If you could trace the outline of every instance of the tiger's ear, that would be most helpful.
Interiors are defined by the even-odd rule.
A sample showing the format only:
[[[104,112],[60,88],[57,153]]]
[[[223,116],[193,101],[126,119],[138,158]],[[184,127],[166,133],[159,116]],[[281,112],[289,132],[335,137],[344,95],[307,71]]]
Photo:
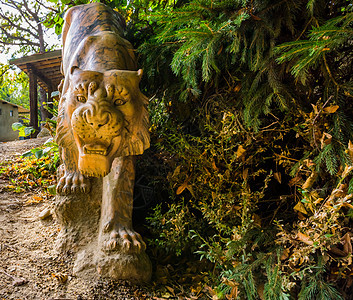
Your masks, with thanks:
[[[80,70],[79,67],[78,67],[74,65],[74,66],[71,67],[70,71],[70,75],[72,75],[75,71],[76,70]]]

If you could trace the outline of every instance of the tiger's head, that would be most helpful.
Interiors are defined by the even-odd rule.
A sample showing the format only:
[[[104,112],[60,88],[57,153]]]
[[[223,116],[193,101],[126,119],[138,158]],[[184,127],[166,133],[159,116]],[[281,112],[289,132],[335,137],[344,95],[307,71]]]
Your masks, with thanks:
[[[78,160],[77,165],[80,172],[87,176],[101,177],[109,174],[113,159],[117,157],[142,154],[149,146],[148,115],[146,107],[149,100],[140,92],[139,84],[143,71],[111,70],[103,72],[81,70],[73,66],[65,84],[59,106],[57,133],[57,141],[60,146],[70,151],[70,148],[76,147],[78,154]]]

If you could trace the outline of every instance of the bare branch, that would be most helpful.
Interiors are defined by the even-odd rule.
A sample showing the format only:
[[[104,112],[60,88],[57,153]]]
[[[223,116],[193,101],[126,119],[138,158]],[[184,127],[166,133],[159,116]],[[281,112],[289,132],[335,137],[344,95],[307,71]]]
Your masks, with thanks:
[[[7,21],[9,25],[11,25],[13,27],[17,28],[18,30],[26,32],[33,36],[34,38],[38,38],[38,35],[34,33],[28,29],[20,26],[21,25],[16,24],[9,18],[0,12],[0,17]],[[35,29],[37,28],[32,28]]]
[[[11,42],[1,41],[1,44],[6,45],[24,46],[30,46],[39,47],[39,44],[32,42],[28,41],[24,42],[20,42],[16,43],[17,42]]]
[[[28,43],[36,43],[32,41],[31,40],[24,37],[23,35],[19,37],[13,35],[9,33],[5,30],[3,29],[5,28],[0,27],[1,32],[5,35],[8,40],[21,41]],[[0,43],[4,43],[4,41],[3,39]],[[39,46],[39,43],[38,44]]]
[[[24,6],[28,12],[38,24],[40,21],[37,13],[31,12],[33,11],[29,8],[27,3],[26,0],[24,0],[23,3]],[[8,1],[12,1],[14,0],[10,0]]]
[[[58,14],[61,12],[57,9],[55,9],[51,7],[47,6],[42,2],[38,2],[39,4],[45,8],[45,9],[50,10],[57,14]]]
[[[0,17],[3,21],[3,26],[0,25],[0,34],[3,38],[0,38],[0,45],[7,47],[11,45],[37,47],[36,51],[45,51],[47,45],[44,39],[44,34],[41,16],[48,12],[48,7],[39,0],[34,1],[28,0],[0,0]]]
[[[18,3],[12,0],[8,0],[4,2],[5,1],[0,0],[0,4],[1,3],[19,12],[23,19],[32,29],[36,31],[38,29],[34,26],[33,26],[32,22],[30,22],[31,17],[29,13],[22,9],[22,6]],[[23,0],[25,1],[27,0]]]
[[[38,5],[36,9],[36,6],[34,7],[35,11],[34,13],[29,7],[26,1],[27,0],[23,0],[23,4],[26,9],[36,22],[37,23],[37,27],[40,52],[45,52],[44,34],[43,31],[42,25],[38,15],[39,10],[39,6]]]

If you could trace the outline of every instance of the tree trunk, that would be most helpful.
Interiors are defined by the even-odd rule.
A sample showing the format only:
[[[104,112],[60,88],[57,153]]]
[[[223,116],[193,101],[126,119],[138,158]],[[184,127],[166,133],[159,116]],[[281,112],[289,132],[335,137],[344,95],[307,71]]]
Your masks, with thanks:
[[[48,118],[50,118],[50,113],[44,108],[45,104],[47,101],[47,95],[45,90],[41,87],[40,86],[39,92],[40,112],[40,116],[41,122],[46,122],[44,121]]]
[[[46,49],[45,48],[44,36],[43,29],[41,23],[38,23],[38,35],[40,50],[39,48],[40,53],[44,53]]]
[[[45,104],[44,103],[48,102],[48,100],[46,92],[41,86],[39,90],[40,98],[39,96],[40,108],[40,112],[41,122],[46,122],[44,121],[48,118],[50,118],[50,113],[44,108]],[[44,53],[46,51],[45,46],[43,29],[41,23],[39,23],[37,24],[38,28],[38,36],[40,49],[39,50],[40,53]],[[51,88],[52,87],[48,87],[50,91]],[[50,94],[49,97],[50,99]]]

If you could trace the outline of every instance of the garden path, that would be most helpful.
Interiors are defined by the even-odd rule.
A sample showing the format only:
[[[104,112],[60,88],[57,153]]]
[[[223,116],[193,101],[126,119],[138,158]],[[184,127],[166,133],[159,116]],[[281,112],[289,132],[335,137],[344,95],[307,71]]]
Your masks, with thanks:
[[[99,279],[88,281],[73,276],[71,271],[72,261],[70,254],[60,255],[54,251],[55,238],[60,229],[55,219],[51,216],[43,220],[39,217],[43,211],[52,209],[53,199],[40,199],[40,189],[18,193],[7,187],[13,183],[5,171],[0,172],[0,299],[35,299],[58,300],[71,299],[153,299],[153,297],[148,297],[143,290],[126,282],[115,282]],[[0,143],[0,170],[5,166],[13,163],[25,152],[44,143],[48,138],[39,138],[27,140]]]

